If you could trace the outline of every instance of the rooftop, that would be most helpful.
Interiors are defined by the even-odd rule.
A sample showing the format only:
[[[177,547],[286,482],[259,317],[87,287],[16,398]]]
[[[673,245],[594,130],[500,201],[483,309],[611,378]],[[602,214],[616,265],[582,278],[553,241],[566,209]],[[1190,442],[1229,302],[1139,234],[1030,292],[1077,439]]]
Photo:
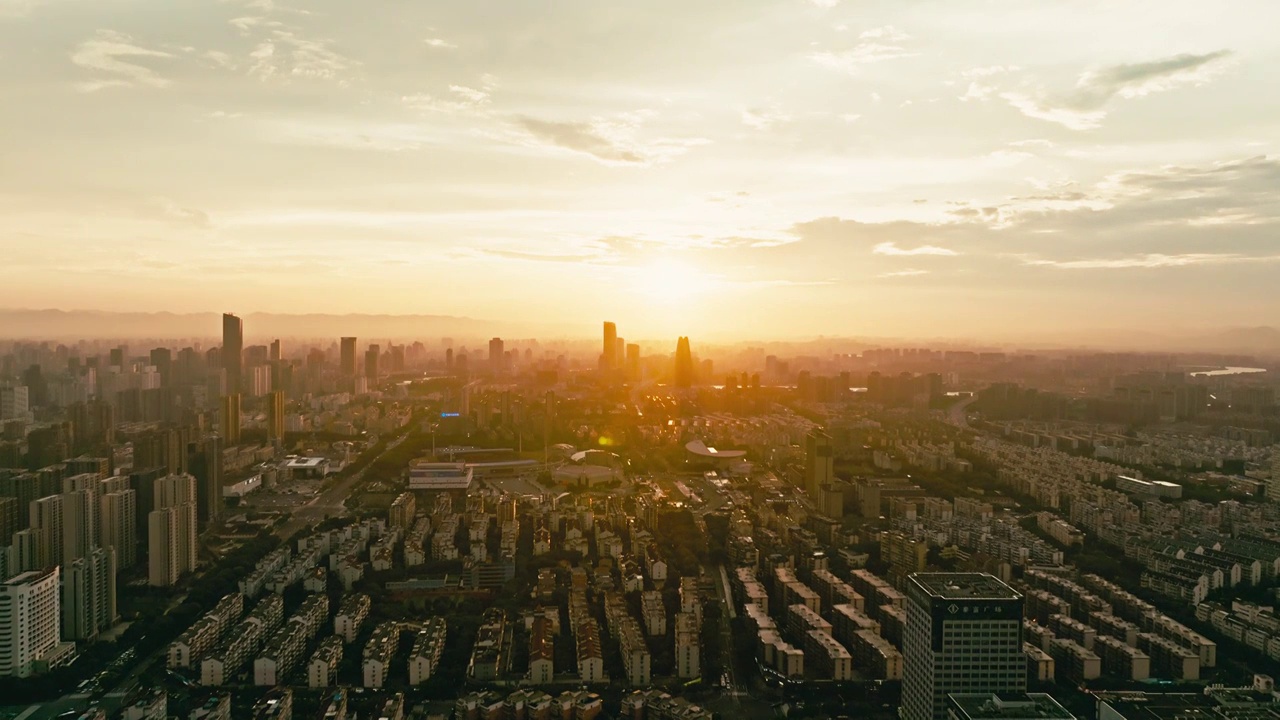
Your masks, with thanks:
[[[1021,596],[1012,588],[993,576],[985,573],[915,573],[908,578],[933,598],[947,600],[982,599],[1017,599]]]
[[[1023,694],[1019,693],[1005,694],[976,693],[972,694],[951,694],[949,698],[952,705],[960,712],[956,714],[969,720],[1075,720],[1073,715],[1047,694],[1039,693]]]

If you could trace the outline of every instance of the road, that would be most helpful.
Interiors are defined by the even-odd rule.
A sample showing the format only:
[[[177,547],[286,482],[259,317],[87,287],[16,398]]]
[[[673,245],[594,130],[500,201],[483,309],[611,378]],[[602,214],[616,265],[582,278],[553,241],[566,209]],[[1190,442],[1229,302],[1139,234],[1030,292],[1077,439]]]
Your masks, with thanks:
[[[280,539],[288,539],[301,530],[313,526],[330,517],[340,516],[346,513],[345,501],[349,496],[353,488],[363,480],[366,470],[362,469],[340,480],[305,504],[292,511],[289,520],[275,531]],[[407,433],[389,442],[385,449],[374,458],[374,462],[399,445],[405,440]]]
[[[976,395],[972,395],[959,401],[948,409],[949,421],[950,423],[959,427],[968,427],[967,412],[967,408],[978,399]]]
[[[719,599],[723,607],[720,617],[721,649],[722,683],[725,694],[731,697],[735,705],[739,705],[745,689],[740,686],[735,675],[732,628],[729,620],[735,615],[731,591],[729,587],[726,570],[721,564],[712,568],[703,565],[702,571],[714,578]]]

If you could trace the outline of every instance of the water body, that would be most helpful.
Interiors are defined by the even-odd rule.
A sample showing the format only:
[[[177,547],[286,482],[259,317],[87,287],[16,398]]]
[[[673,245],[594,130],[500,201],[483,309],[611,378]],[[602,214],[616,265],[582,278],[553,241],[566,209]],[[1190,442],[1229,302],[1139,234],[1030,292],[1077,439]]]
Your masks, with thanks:
[[[1213,377],[1237,375],[1261,373],[1267,372],[1266,368],[1256,368],[1227,366],[1220,369],[1191,372],[1189,376],[1196,377]]]

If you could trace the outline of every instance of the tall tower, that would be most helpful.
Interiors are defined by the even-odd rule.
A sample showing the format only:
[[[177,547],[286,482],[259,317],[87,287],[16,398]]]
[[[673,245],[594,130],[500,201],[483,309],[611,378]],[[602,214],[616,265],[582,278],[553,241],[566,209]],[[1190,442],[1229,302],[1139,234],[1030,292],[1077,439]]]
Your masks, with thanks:
[[[640,346],[635,343],[628,343],[625,348],[625,367],[628,378],[635,381],[640,379]]]
[[[505,346],[504,341],[500,338],[496,337],[489,340],[489,363],[491,372],[496,375],[501,374],[503,370],[505,355]]]
[[[831,439],[825,432],[815,429],[806,436],[805,471],[805,490],[813,501],[818,502],[823,487],[831,483],[834,478],[833,464],[834,460]]]
[[[285,405],[283,391],[277,390],[267,395],[267,422],[268,440],[272,442],[282,442],[285,428],[285,415],[284,411]]]
[[[269,350],[269,361],[276,362],[282,360],[282,351],[280,339],[275,339],[270,343]]]
[[[365,355],[365,376],[370,382],[371,387],[378,379],[380,372],[379,362],[381,353],[379,344],[370,344]]]
[[[903,638],[904,673],[900,713],[902,720],[945,720],[947,716],[947,696],[953,693],[1025,693],[1027,684],[1026,663],[1022,645],[1023,596],[991,575],[980,573],[916,573],[907,577],[907,622]]]
[[[223,314],[221,359],[226,376],[226,393],[231,394],[239,393],[241,389],[242,373],[243,338],[243,325],[240,318],[232,314]]]
[[[115,551],[117,566],[121,569],[131,568],[136,562],[138,537],[137,522],[137,492],[132,489],[123,489],[104,494],[101,499],[100,545]]]
[[[617,332],[616,323],[607,321],[603,323],[603,343],[600,363],[602,369],[609,370],[614,369],[616,362],[617,340]]]
[[[170,475],[156,481],[153,488],[155,509],[148,516],[149,581],[152,586],[167,586],[175,584],[180,576],[196,567],[198,547],[197,540],[196,479],[189,475]]]
[[[674,383],[677,388],[690,388],[693,384],[694,370],[689,337],[679,337],[677,345],[674,369]]]
[[[64,551],[63,547],[64,537],[63,523],[64,517],[62,495],[52,495],[32,501],[29,507],[30,517],[30,528],[35,532],[35,557],[36,567],[45,568],[58,565],[62,562]]]
[[[63,637],[76,640],[94,640],[103,631],[110,629],[117,616],[116,589],[116,558],[113,549],[94,548],[91,552],[66,566],[63,573],[61,608]]]
[[[13,677],[29,677],[35,673],[36,662],[46,656],[58,646],[60,638],[60,599],[59,594],[60,572],[58,567],[26,572],[0,584],[0,676]]]
[[[355,376],[356,372],[356,349],[357,337],[342,337],[340,347],[340,373],[345,377],[351,378]]]
[[[225,395],[222,399],[222,405],[220,421],[221,433],[228,448],[239,444],[241,432],[240,424],[241,396],[237,393]]]

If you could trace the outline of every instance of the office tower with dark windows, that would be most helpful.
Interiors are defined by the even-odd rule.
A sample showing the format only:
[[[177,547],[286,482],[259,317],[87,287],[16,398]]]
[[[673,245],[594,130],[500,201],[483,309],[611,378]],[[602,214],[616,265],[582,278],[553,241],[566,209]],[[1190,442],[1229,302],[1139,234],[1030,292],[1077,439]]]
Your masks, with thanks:
[[[947,720],[948,695],[982,693],[1025,693],[1027,684],[1026,661],[1022,645],[1023,596],[993,576],[981,573],[916,573],[907,577],[907,622],[903,638],[904,671],[900,715],[903,720]]]
[[[226,446],[231,447],[240,444],[241,427],[241,397],[238,393],[226,395],[222,399],[222,408],[220,418],[220,430]]]
[[[277,390],[267,395],[267,426],[268,442],[282,442],[285,428],[285,400],[283,391]]]
[[[370,344],[365,354],[365,377],[370,381],[370,386],[378,380],[380,373],[380,360],[381,352],[380,345],[376,344]]]
[[[209,435],[194,445],[194,450],[191,461],[191,467],[197,481],[197,500],[198,520],[203,523],[217,522],[221,519],[224,502],[222,491],[223,461],[222,453],[223,439],[216,435]]]
[[[275,339],[270,343],[269,350],[269,360],[272,362],[277,362],[282,360],[282,348],[280,339]]]
[[[677,388],[688,388],[693,385],[694,377],[694,368],[689,338],[685,337],[679,337],[677,345],[674,367],[674,383]]]
[[[223,314],[223,331],[221,355],[222,365],[226,374],[226,394],[234,394],[240,392],[242,379],[243,328],[242,320],[233,314]]]
[[[617,330],[615,322],[603,322],[603,338],[602,351],[600,363],[602,368],[606,370],[610,370],[614,368],[616,364],[617,342]]]
[[[355,376],[356,372],[356,351],[357,337],[342,337],[340,344],[340,356],[339,369],[342,376],[350,378]]]

